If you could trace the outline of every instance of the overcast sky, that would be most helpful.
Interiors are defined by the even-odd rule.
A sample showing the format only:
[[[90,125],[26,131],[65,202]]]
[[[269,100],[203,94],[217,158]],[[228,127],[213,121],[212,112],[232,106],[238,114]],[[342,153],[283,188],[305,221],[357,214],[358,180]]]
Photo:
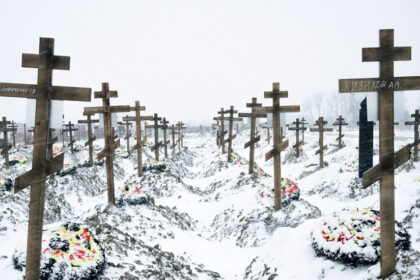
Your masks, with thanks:
[[[37,69],[21,68],[21,53],[38,53],[39,37],[55,37],[55,54],[71,56],[70,71],[54,70],[53,85],[80,86],[100,90],[101,82],[110,82],[110,88],[119,92],[119,98],[110,101],[116,105],[133,105],[136,99],[146,106],[146,114],[158,113],[173,122],[180,120],[193,124],[210,123],[219,108],[234,105],[242,111],[246,110],[244,104],[256,96],[262,102],[264,90],[270,90],[273,82],[280,82],[281,90],[289,90],[289,97],[283,104],[300,104],[305,97],[316,93],[338,91],[338,79],[373,77],[378,76],[378,63],[361,63],[361,47],[378,47],[379,29],[395,28],[395,46],[412,46],[412,62],[396,62],[395,75],[420,76],[420,0],[353,0],[349,1],[281,0],[272,1],[184,0],[82,1],[32,0],[25,1],[11,0],[0,0],[0,82],[36,83]],[[0,115],[19,121],[25,121],[26,101],[13,98],[0,98]],[[65,102],[64,111],[67,120],[76,120],[82,118],[83,106],[97,106],[102,103],[92,97],[92,103]]]

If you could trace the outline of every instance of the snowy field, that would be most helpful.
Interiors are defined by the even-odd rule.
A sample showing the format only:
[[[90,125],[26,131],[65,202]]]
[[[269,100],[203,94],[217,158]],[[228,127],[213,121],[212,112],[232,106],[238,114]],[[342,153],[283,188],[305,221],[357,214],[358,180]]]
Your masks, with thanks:
[[[266,174],[248,175],[248,149],[243,149],[243,144],[249,140],[248,131],[244,131],[234,141],[233,149],[242,159],[229,164],[216,146],[215,135],[207,133],[186,134],[184,144],[186,148],[165,160],[166,171],[146,171],[142,178],[137,177],[135,154],[128,158],[117,156],[114,164],[116,195],[120,196],[120,189],[129,184],[136,184],[153,199],[149,204],[116,206],[107,204],[105,165],[88,168],[78,166],[76,174],[47,180],[45,199],[44,228],[70,221],[77,222],[91,231],[105,250],[106,266],[100,279],[306,279],[352,279],[376,279],[380,271],[380,263],[355,267],[336,262],[317,256],[312,246],[311,232],[323,217],[346,208],[370,208],[379,210],[379,189],[378,184],[363,190],[358,174],[357,131],[344,131],[345,147],[340,150],[330,145],[324,157],[329,166],[322,169],[307,164],[317,164],[319,160],[315,153],[318,148],[318,134],[306,132],[301,158],[295,160],[290,149],[282,153],[282,176],[295,182],[300,189],[300,198],[277,212],[273,211],[273,199],[259,196],[259,191],[264,184],[272,186],[272,161],[264,162],[264,155],[272,147],[266,143],[264,133],[255,154],[257,164]],[[410,250],[398,252],[397,271],[390,279],[420,279],[420,163],[408,162],[396,171],[396,218],[412,237]],[[15,269],[12,259],[15,250],[26,246],[29,193],[28,189],[16,194],[0,189],[0,279],[23,279],[24,272]],[[0,177],[14,179],[31,167],[31,147],[18,149],[17,154],[28,157],[28,162],[16,165],[7,170],[1,168]],[[87,160],[89,152],[85,149],[75,154],[65,151],[65,163],[76,166]],[[396,150],[413,140],[411,130],[396,131]],[[324,143],[334,145],[337,132],[325,134]],[[145,146],[143,156],[145,161],[155,155]],[[376,137],[374,163],[378,163],[378,142]],[[294,143],[294,134],[288,134],[290,146]]]

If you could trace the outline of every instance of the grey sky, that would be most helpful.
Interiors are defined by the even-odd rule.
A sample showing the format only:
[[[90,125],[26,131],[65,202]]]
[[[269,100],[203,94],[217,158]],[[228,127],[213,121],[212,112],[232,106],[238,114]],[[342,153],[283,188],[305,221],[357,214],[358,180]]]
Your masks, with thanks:
[[[1,42],[0,63],[0,82],[35,83],[37,70],[21,68],[21,53],[38,53],[39,37],[55,37],[55,54],[71,56],[71,71],[54,71],[54,85],[61,85],[90,87],[99,91],[101,82],[108,81],[111,89],[119,90],[119,97],[112,104],[134,104],[134,100],[139,100],[147,109],[146,114],[158,113],[170,120],[198,123],[209,123],[219,108],[234,105],[245,111],[245,103],[256,97],[261,101],[263,97],[263,91],[271,89],[272,82],[278,81],[282,90],[289,90],[289,98],[283,104],[299,104],[304,97],[317,92],[337,91],[339,78],[374,77],[378,76],[378,63],[361,63],[361,47],[378,47],[379,29],[395,28],[395,46],[412,46],[412,62],[396,62],[395,75],[420,75],[420,0],[386,1],[382,0],[322,1],[309,0],[277,1],[182,0],[118,1],[63,1],[52,0],[10,1],[0,0],[0,34]],[[26,101],[0,97],[1,114],[17,121],[25,121]],[[83,106],[96,106],[100,104],[98,99],[90,103],[66,102],[63,109],[67,120],[80,120]]]

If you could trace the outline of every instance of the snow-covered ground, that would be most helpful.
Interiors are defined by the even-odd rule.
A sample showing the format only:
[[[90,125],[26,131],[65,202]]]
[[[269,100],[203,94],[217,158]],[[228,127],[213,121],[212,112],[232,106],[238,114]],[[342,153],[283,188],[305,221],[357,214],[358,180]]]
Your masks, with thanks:
[[[306,132],[301,159],[296,160],[288,151],[282,152],[282,176],[293,180],[300,187],[300,198],[277,212],[273,212],[273,198],[261,198],[258,192],[263,184],[273,186],[272,161],[264,162],[264,154],[272,148],[264,140],[264,133],[256,151],[256,162],[267,174],[249,175],[247,162],[249,150],[242,147],[249,139],[248,132],[244,131],[234,141],[233,149],[241,158],[241,162],[226,163],[226,156],[218,150],[214,135],[207,133],[186,134],[185,143],[186,148],[165,160],[166,171],[146,171],[142,178],[137,177],[135,153],[129,159],[117,156],[114,164],[116,193],[127,184],[136,184],[153,199],[148,205],[107,205],[105,165],[88,168],[78,167],[76,174],[47,180],[44,221],[44,225],[74,221],[89,229],[104,247],[107,264],[101,279],[322,279],[374,279],[379,275],[380,264],[352,267],[317,256],[312,246],[311,232],[322,217],[347,208],[368,208],[379,209],[379,184],[363,190],[357,171],[358,146],[357,131],[344,131],[345,148],[340,150],[330,145],[323,159],[330,165],[322,169],[307,164],[317,164],[319,160],[316,155],[318,134]],[[420,279],[420,163],[408,162],[396,171],[396,218],[411,235],[411,249],[398,253],[397,272],[390,279]],[[1,279],[22,279],[24,273],[14,268],[12,258],[15,249],[26,243],[29,193],[27,189],[17,194],[0,190],[0,265]],[[28,157],[28,163],[15,165],[8,170],[1,168],[0,177],[14,179],[31,167],[31,146],[27,149],[19,148],[17,152]],[[89,158],[86,150],[73,154],[66,151],[65,162],[76,166]],[[399,148],[412,141],[412,133],[406,130],[396,132],[395,149]],[[337,134],[326,133],[324,143],[333,144]],[[153,158],[154,153],[144,147],[144,159]],[[294,140],[294,135],[288,134],[290,147]],[[374,160],[376,165],[379,157],[376,153]],[[375,152],[379,148],[375,139]]]

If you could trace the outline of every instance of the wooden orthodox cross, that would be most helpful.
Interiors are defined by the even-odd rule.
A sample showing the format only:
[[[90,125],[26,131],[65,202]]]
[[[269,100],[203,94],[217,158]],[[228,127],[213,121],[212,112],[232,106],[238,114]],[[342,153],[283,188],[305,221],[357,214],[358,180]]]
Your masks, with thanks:
[[[259,108],[258,110],[263,113],[273,113],[273,149],[265,154],[265,160],[267,161],[273,158],[274,164],[274,189],[275,195],[274,200],[274,206],[276,211],[282,208],[281,199],[281,157],[280,153],[288,146],[288,140],[282,141],[280,135],[280,113],[296,112],[300,112],[300,106],[280,106],[280,98],[288,98],[288,91],[280,91],[280,83],[273,83],[273,87],[272,91],[268,91],[264,92],[264,98],[272,98],[272,106]]]
[[[418,108],[416,111],[415,109],[415,114],[411,114],[411,117],[415,119],[413,120],[415,121],[405,122],[405,125],[414,125],[414,161],[417,162],[419,161],[419,157],[418,153],[419,149],[418,149],[420,144],[419,139],[419,132],[420,118],[420,114]]]
[[[173,123],[171,127],[172,143],[172,147],[171,145],[172,151],[172,155],[174,155],[175,154],[177,142],[175,140],[175,134],[177,134],[176,130],[175,132],[176,127]]]
[[[302,144],[303,146],[303,139],[301,142],[299,139],[299,131],[302,131],[306,130],[306,127],[303,127],[301,120],[300,121],[298,117],[295,122],[292,123],[296,126],[294,127],[289,126],[288,130],[296,131],[296,144],[292,147],[295,148],[295,152],[297,159],[299,156],[300,150],[299,148]]]
[[[141,139],[141,121],[144,120],[153,120],[153,116],[141,116],[140,112],[146,110],[145,106],[140,106],[140,102],[136,101],[134,107],[130,107],[132,111],[135,111],[135,116],[133,117],[126,116],[128,117],[123,118],[123,121],[134,121],[136,124],[136,145],[131,149],[133,150],[137,150],[138,171],[138,175],[139,177],[143,175],[142,156],[142,145],[146,143]],[[146,131],[145,129],[145,133],[146,135]]]
[[[169,122],[165,119],[167,118],[163,118],[161,122],[162,125],[161,126],[163,130],[163,137],[164,141],[163,142],[165,158],[169,157],[168,156],[167,149],[167,147],[170,142],[171,141],[167,140],[167,132],[168,124]]]
[[[323,152],[325,150],[329,147],[328,146],[323,144],[323,136],[324,132],[330,132],[334,130],[331,128],[325,128],[324,125],[327,124],[327,121],[324,121],[323,117],[319,117],[319,118],[314,125],[319,127],[317,128],[310,128],[310,131],[313,132],[319,132],[319,150],[316,151],[315,155],[318,154],[320,155],[320,159],[319,164],[322,169],[324,167]]]
[[[340,115],[339,118],[336,119],[336,122],[333,123],[333,126],[337,126],[339,127],[338,129],[339,135],[336,140],[339,142],[339,149],[341,149],[343,147],[342,142],[342,137],[344,137],[344,134],[342,134],[342,126],[345,126],[349,124],[347,123],[346,123],[344,118]]]
[[[88,128],[87,127],[88,133],[88,138],[86,142],[85,141],[85,146],[89,146],[89,166],[93,167],[93,141],[97,140],[96,139],[96,136],[93,136],[92,131],[92,123],[99,123],[99,120],[97,119],[93,119],[90,117],[94,114],[83,114],[88,118],[85,120],[79,120],[78,123],[85,124],[87,124]]]
[[[84,107],[84,115],[93,114],[103,114],[104,130],[105,148],[98,155],[98,161],[106,157],[106,164],[108,193],[108,202],[114,204],[115,204],[114,174],[113,171],[113,156],[115,149],[119,147],[120,143],[119,139],[113,143],[114,134],[112,134],[111,113],[126,112],[130,112],[130,106],[121,105],[119,106],[110,106],[110,98],[118,98],[118,92],[109,90],[109,83],[102,83],[102,90],[94,92],[94,97],[102,99],[102,103],[103,103],[101,107]]]
[[[184,125],[184,123],[179,121],[177,124],[177,130],[178,138],[177,142],[178,144],[178,148],[180,151],[183,146],[183,132],[182,132],[186,127],[182,126]]]
[[[266,129],[266,133],[267,137],[266,140],[269,145],[270,143],[270,141],[272,137],[271,138],[270,131],[271,127],[267,124],[261,127]]]
[[[44,203],[45,177],[63,168],[64,153],[52,159],[49,158],[47,154],[51,100],[91,101],[91,88],[79,88],[55,86],[52,85],[52,72],[54,69],[63,70],[69,70],[70,61],[70,57],[60,56],[54,56],[54,39],[48,38],[40,38],[39,54],[22,54],[22,67],[38,68],[38,80],[37,84],[22,84],[0,83],[0,96],[36,99],[33,158],[32,163],[32,169],[24,174],[16,178],[15,183],[15,193],[20,191],[31,185],[29,209],[29,219],[25,275],[25,280],[38,280],[40,276],[40,262],[42,239]]]
[[[234,110],[234,106],[230,106],[230,110],[224,112],[229,114],[229,116],[227,119],[229,122],[229,133],[228,138],[224,140],[224,142],[228,142],[228,152],[227,161],[230,162],[232,161],[232,156],[231,158],[232,150],[232,142],[236,137],[236,135],[233,135],[233,122],[236,121],[241,121],[244,119],[240,118],[235,118],[234,115],[235,114],[239,112],[236,110]]]
[[[11,121],[10,125],[8,129],[8,131],[12,132],[13,147],[16,147],[16,139],[15,135],[16,137],[17,128],[16,123],[15,125],[14,121]]]
[[[302,118],[300,121],[300,124],[302,128],[302,145],[306,144],[305,143],[304,138],[306,127],[304,126],[308,124],[305,119],[306,118]]]
[[[251,122],[250,141],[246,143],[245,143],[244,147],[245,149],[249,147],[250,151],[249,156],[249,174],[252,174],[254,171],[254,159],[255,143],[256,143],[260,140],[260,136],[255,137],[256,127],[256,118],[266,118],[268,114],[262,113],[256,113],[254,108],[261,107],[262,107],[262,103],[257,103],[257,98],[252,98],[252,102],[251,103],[247,103],[246,106],[247,107],[251,108],[251,113],[240,113],[237,115],[241,118],[250,118]],[[228,161],[230,161],[229,158]]]
[[[155,160],[158,161],[159,161],[159,148],[164,144],[161,142],[159,142],[159,128],[163,127],[158,124],[162,119],[163,118],[158,117],[158,115],[156,112],[153,117],[154,124],[150,126],[147,126],[147,128],[154,128],[154,133],[155,143],[153,147],[151,149],[155,151]]]
[[[75,141],[74,139],[73,141],[73,131],[77,131],[79,129],[75,128],[74,129],[74,124],[72,124],[69,120],[68,124],[64,124],[64,128],[62,132],[67,132],[69,133],[69,137],[70,143],[67,145],[70,147],[72,154],[74,151],[73,145]],[[64,150],[64,145],[63,148]]]
[[[225,143],[224,136],[227,132],[224,127],[225,122],[225,118],[224,113],[225,115],[226,111],[224,111],[224,108],[220,108],[222,109],[217,113],[221,115],[218,117],[217,117],[212,118],[217,121],[220,121],[219,138],[219,142],[222,148],[222,154],[226,153],[225,152]]]
[[[12,122],[8,121],[7,120],[4,116],[0,125],[1,132],[3,132],[3,141],[2,154],[5,160],[5,165],[7,170],[9,167],[9,149],[8,136],[8,132],[9,132],[13,131],[7,126]]]
[[[131,136],[130,130],[130,126],[132,125],[128,119],[128,115],[125,115],[127,116],[123,118],[123,122],[118,122],[118,124],[123,125],[125,125],[126,134],[125,138],[127,147],[127,153],[130,154],[130,144],[129,140]]]
[[[394,61],[411,61],[411,47],[394,47],[394,29],[380,30],[379,34],[380,48],[363,48],[362,53],[362,62],[379,62],[379,78],[351,79],[347,79],[339,80],[339,93],[354,92],[378,92],[379,103],[379,149],[380,153],[379,158],[380,164],[373,167],[363,174],[363,185],[365,188],[377,181],[380,181],[381,252],[381,277],[385,278],[391,275],[395,270],[396,259],[395,240],[395,225],[394,170],[404,163],[409,160],[411,145],[408,145],[394,154],[394,91],[416,90],[420,90],[420,77],[416,76],[408,77],[394,77]]]
[[[213,122],[212,127],[215,127],[216,129],[216,142],[219,149],[220,146],[220,139],[219,135],[220,129],[219,121],[216,121],[216,123],[214,123]]]

